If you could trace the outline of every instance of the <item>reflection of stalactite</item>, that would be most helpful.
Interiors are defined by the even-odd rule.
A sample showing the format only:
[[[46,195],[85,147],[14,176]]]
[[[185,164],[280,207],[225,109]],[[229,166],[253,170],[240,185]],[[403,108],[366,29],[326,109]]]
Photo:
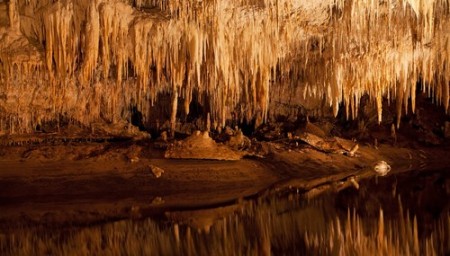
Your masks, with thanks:
[[[356,118],[360,99],[365,94],[369,94],[378,111],[378,119],[381,123],[383,98],[397,101],[397,126],[403,111],[415,110],[416,81],[423,81],[422,89],[434,97],[436,102],[449,111],[450,55],[450,9],[448,0],[368,1],[321,1],[259,0],[179,1],[139,0],[134,2],[138,11],[124,1],[95,1],[85,4],[68,1],[63,2],[11,0],[9,6],[9,16],[12,29],[18,33],[20,26],[28,38],[35,38],[45,50],[40,64],[21,69],[22,81],[34,77],[42,87],[50,75],[52,90],[42,88],[29,104],[43,105],[41,110],[23,108],[19,111],[8,108],[18,119],[21,125],[33,127],[41,119],[52,119],[63,113],[87,125],[101,118],[114,121],[125,116],[120,116],[133,100],[146,121],[159,94],[169,93],[182,100],[187,115],[194,90],[209,97],[211,119],[224,125],[227,118],[254,120],[259,123],[276,114],[272,107],[273,91],[279,92],[279,97],[313,109],[327,105],[337,114],[343,102],[347,118]],[[1,76],[7,78],[6,84],[13,82],[14,65],[25,66],[27,62],[0,46]],[[20,6],[37,15],[32,26],[21,20],[16,10]],[[54,111],[46,111],[44,106],[51,101]],[[177,111],[173,112],[168,118],[174,124]],[[172,109],[177,109],[178,100],[171,99]],[[47,70],[36,70],[35,66],[44,66]],[[322,97],[326,104],[318,105]]]

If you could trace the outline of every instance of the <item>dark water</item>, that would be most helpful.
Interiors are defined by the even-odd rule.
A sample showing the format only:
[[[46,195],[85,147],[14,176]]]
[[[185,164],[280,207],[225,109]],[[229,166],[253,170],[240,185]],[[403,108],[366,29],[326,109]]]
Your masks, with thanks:
[[[167,213],[163,219],[125,220],[86,227],[66,227],[62,229],[24,228],[0,235],[0,255],[32,255],[41,254],[64,255],[220,255],[262,255],[266,254],[285,255],[442,255],[450,254],[450,211],[449,207],[450,187],[450,175],[446,170],[411,172],[368,179],[359,183],[359,189],[352,187],[336,192],[327,192],[319,196],[307,199],[305,194],[299,193],[294,189],[253,200],[243,201],[237,204],[211,209],[202,209]]]

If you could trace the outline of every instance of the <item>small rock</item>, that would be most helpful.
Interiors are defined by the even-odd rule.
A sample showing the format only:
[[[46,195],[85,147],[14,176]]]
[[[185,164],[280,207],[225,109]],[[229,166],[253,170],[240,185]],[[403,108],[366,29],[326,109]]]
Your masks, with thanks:
[[[157,178],[161,177],[161,176],[164,172],[164,170],[163,169],[153,165],[149,165],[149,167],[154,176]]]
[[[140,159],[136,156],[132,157],[131,156],[130,161],[131,163],[135,163],[139,162]]]
[[[385,176],[391,169],[391,167],[384,161],[379,161],[374,167],[374,171],[380,176]]]
[[[356,189],[359,189],[360,185],[359,187],[359,184],[355,178],[355,176],[354,178],[353,176],[349,178],[349,180],[353,185]]]
[[[359,148],[359,145],[357,144],[354,145],[356,146],[353,146],[351,150],[349,152],[349,156],[353,157],[353,155],[354,157],[356,152]]]

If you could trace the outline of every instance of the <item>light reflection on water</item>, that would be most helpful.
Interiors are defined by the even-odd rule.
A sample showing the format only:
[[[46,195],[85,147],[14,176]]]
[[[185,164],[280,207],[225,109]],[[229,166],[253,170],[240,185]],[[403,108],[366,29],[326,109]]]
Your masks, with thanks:
[[[89,254],[104,255],[241,255],[294,254],[323,255],[442,255],[450,253],[450,216],[448,199],[450,194],[450,175],[442,172],[414,172],[389,176],[361,182],[358,190],[352,187],[333,194],[328,194],[308,200],[301,194],[287,192],[214,209],[194,210],[167,214],[164,220],[145,219],[141,220],[127,220],[87,227],[78,227],[50,230],[35,228],[18,229],[12,234],[0,235],[0,255],[27,255],[41,254],[64,255],[84,255]]]

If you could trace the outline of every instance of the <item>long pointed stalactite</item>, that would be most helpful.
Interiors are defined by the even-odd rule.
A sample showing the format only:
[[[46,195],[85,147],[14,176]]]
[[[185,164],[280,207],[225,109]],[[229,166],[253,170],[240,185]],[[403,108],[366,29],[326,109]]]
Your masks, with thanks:
[[[152,108],[156,103],[165,104],[171,114],[166,117],[174,130],[180,107],[187,115],[190,102],[195,100],[206,105],[205,98],[209,101],[207,110],[214,124],[223,125],[229,118],[255,119],[258,124],[286,111],[286,105],[303,107],[308,111],[328,109],[337,116],[340,106],[344,106],[347,118],[357,118],[360,98],[367,93],[378,112],[378,121],[382,122],[383,100],[396,101],[398,127],[402,114],[415,110],[416,84],[449,113],[450,64],[450,2],[446,0],[320,0],[312,1],[294,0],[191,0],[89,1],[11,0],[2,7],[10,19],[0,24],[0,128],[1,132],[18,133],[31,132],[38,124],[63,117],[87,125],[97,122],[111,123],[130,119],[129,107],[135,105],[147,122],[154,122]],[[160,103],[163,94],[171,96],[172,100]]]

